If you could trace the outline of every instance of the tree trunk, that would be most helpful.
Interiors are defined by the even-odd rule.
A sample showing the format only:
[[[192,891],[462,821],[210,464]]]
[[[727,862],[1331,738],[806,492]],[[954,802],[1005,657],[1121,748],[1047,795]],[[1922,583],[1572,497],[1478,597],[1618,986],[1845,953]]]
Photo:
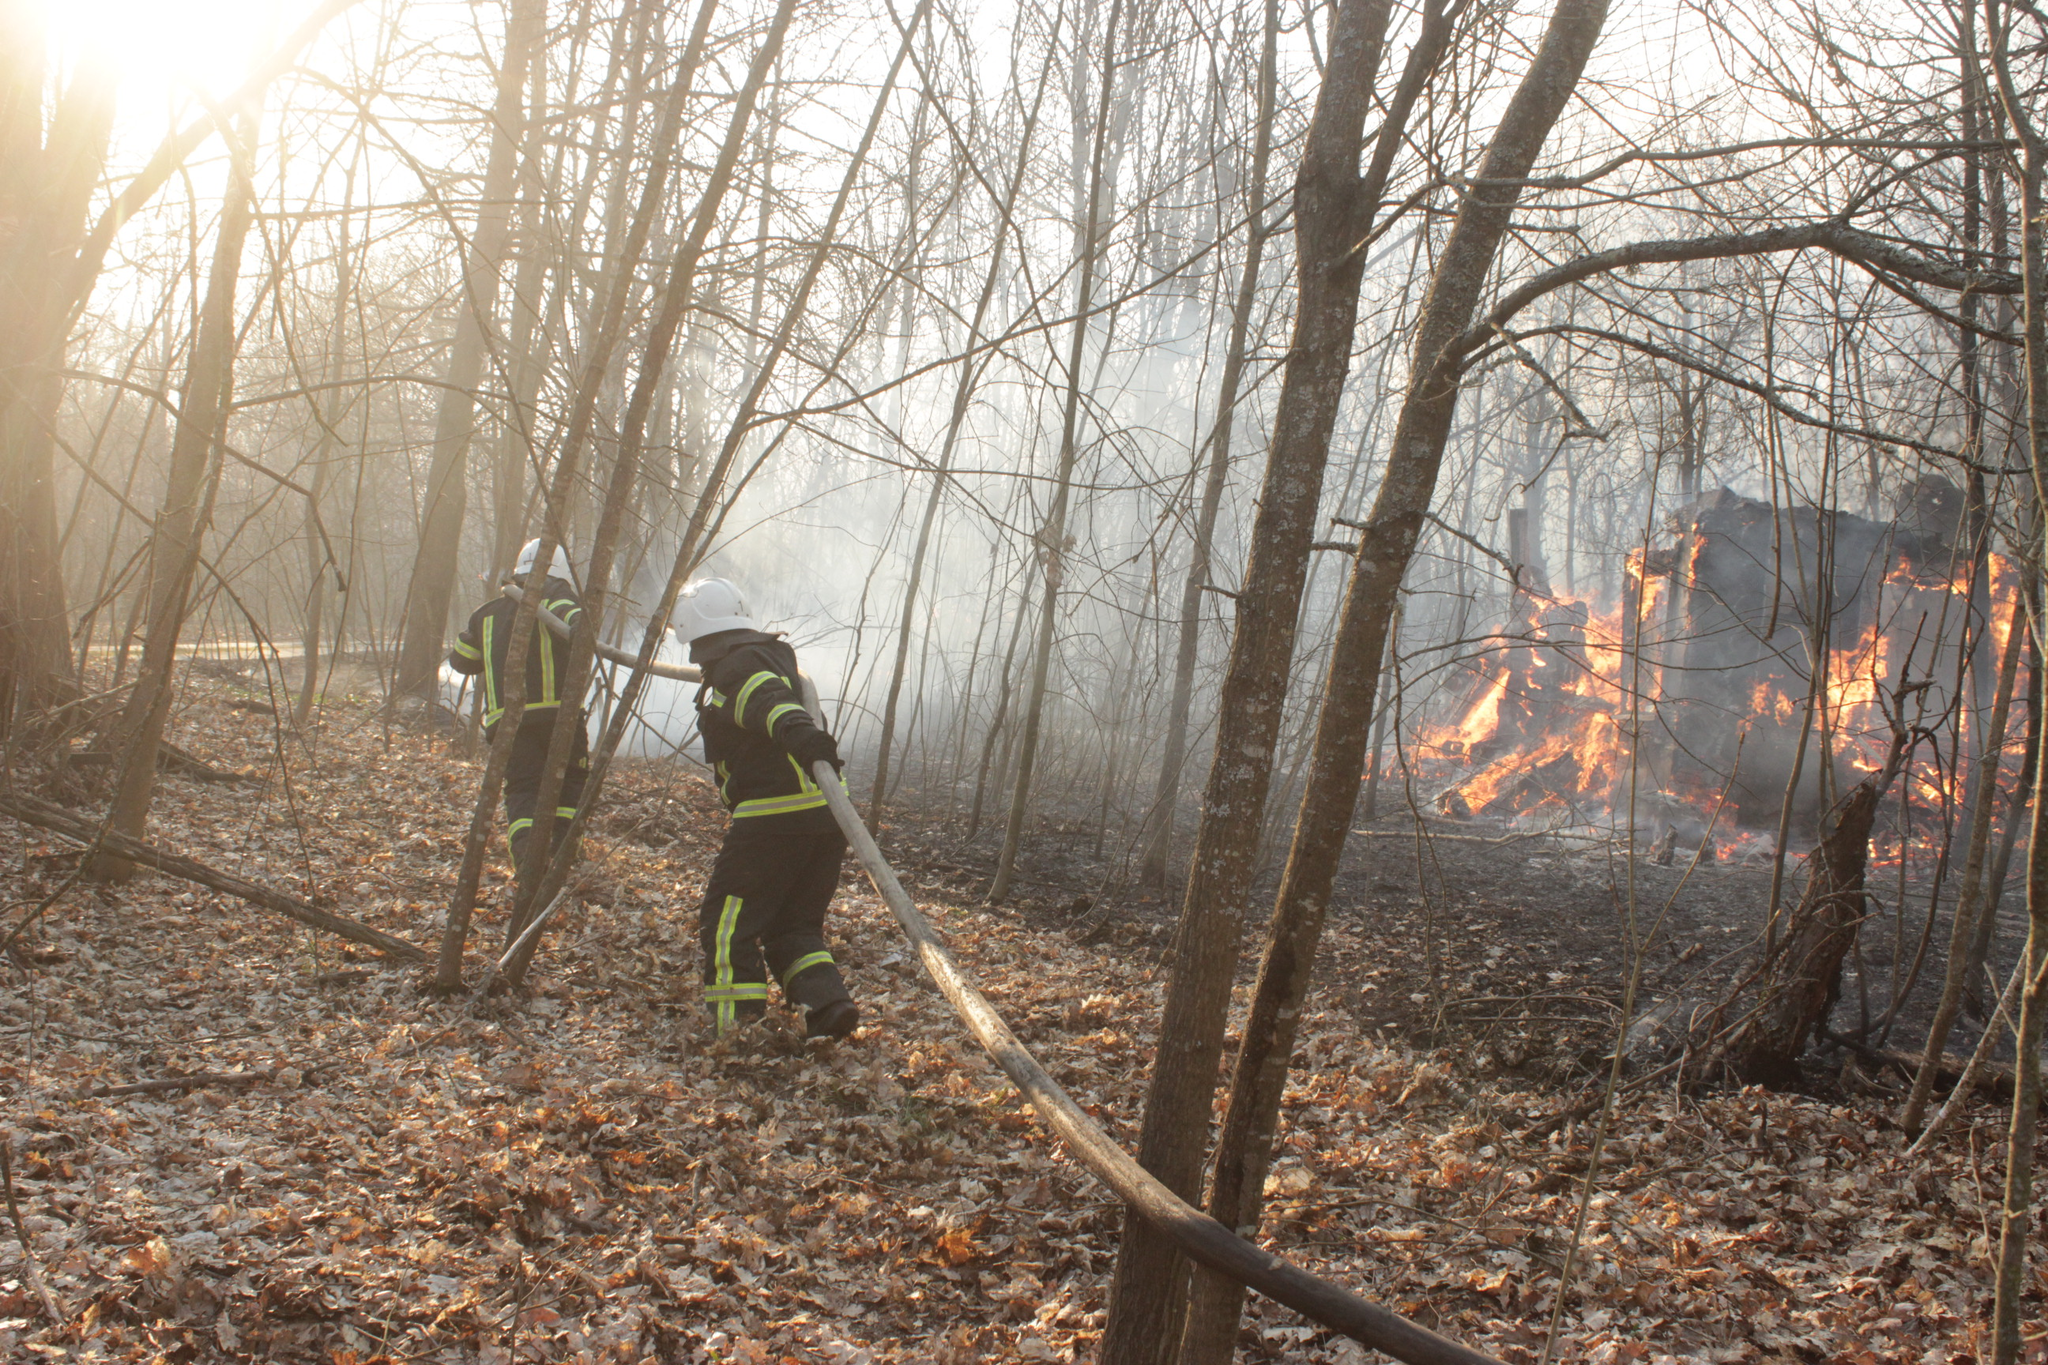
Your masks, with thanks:
[[[112,72],[86,62],[51,107],[44,35],[21,6],[10,6],[0,25],[0,216],[9,228],[0,241],[0,299],[5,301],[7,325],[0,329],[0,742],[14,738],[17,719],[40,710],[72,689],[67,611],[60,564],[53,468],[55,427],[64,386],[61,374],[75,300],[69,266],[84,239],[89,205],[101,174],[114,113]]]
[[[526,538],[526,491],[529,468],[537,470],[537,400],[544,369],[542,354],[550,331],[542,310],[553,254],[546,250],[543,206],[559,192],[561,162],[557,159],[551,171],[545,167],[539,131],[545,122],[547,102],[546,43],[536,41],[530,54],[514,236],[508,248],[517,255],[507,322],[507,367],[509,382],[505,419],[499,423],[493,475],[493,546],[488,584],[501,583],[515,565],[517,553]]]
[[[2031,797],[2040,763],[2043,728],[2042,651],[2030,622],[2025,632],[2027,655],[2028,683],[2026,702],[2027,721],[2020,770],[2006,804],[2005,826],[1984,881],[1982,909],[1976,914],[1965,971],[1965,1007],[1984,1018],[1987,1003],[1976,990],[1995,940],[1997,920],[2019,833],[2030,824]],[[2030,597],[2027,609],[2032,620],[2040,620],[2041,600]]]
[[[2023,960],[2026,982],[2017,1029],[2014,1098],[2009,1130],[1994,1313],[1993,1365],[2014,1365],[2023,1350],[2022,1310],[2033,1213],[2033,1163],[2042,1090],[2041,1048],[2048,1021],[2048,762],[2038,765],[2025,876],[2029,929]],[[2031,472],[2034,541],[2026,570],[2033,580],[2029,603],[2037,613],[2044,599],[2044,534],[2048,534],[2048,239],[2048,135],[2034,120],[2037,110],[2018,92],[2010,65],[2012,9],[1988,0],[1986,32],[2003,110],[2022,145],[2020,235],[2024,295],[2023,346],[2026,386],[2026,456]]]
[[[2007,646],[1999,671],[1996,695],[1986,733],[1980,737],[1979,771],[1972,795],[1963,874],[1955,908],[1942,989],[1901,1123],[1908,1133],[1919,1132],[1949,1035],[1963,1000],[1972,941],[1978,916],[1996,914],[1997,895],[1990,894],[1985,874],[1986,853],[1991,841],[1994,808],[1998,805],[1997,773],[2007,732],[2019,658],[2026,645],[2021,600],[2016,596],[2010,613]]]
[[[1422,78],[1406,79],[1387,116],[1371,170],[1362,183],[1357,166],[1392,7],[1388,0],[1344,0],[1333,19],[1329,60],[1295,183],[1297,308],[1236,617],[1193,858],[1173,944],[1174,968],[1162,1014],[1137,1151],[1138,1161],[1181,1198],[1197,1199],[1230,996],[1245,918],[1330,439],[1348,370],[1366,253],[1354,249],[1368,236],[1393,149]],[[1126,1209],[1101,1357],[1102,1365],[1147,1365],[1175,1358],[1184,1310],[1187,1263],[1169,1239]]]
[[[1140,882],[1156,887],[1165,884],[1182,774],[1187,755],[1189,720],[1200,633],[1202,598],[1210,577],[1214,530],[1228,473],[1235,415],[1266,238],[1265,202],[1277,91],[1278,0],[1266,0],[1258,86],[1255,139],[1247,198],[1250,210],[1246,234],[1246,255],[1231,316],[1224,365],[1218,387],[1216,413],[1207,444],[1209,461],[1191,540],[1190,561],[1182,589],[1174,672],[1158,777],[1142,843]]]
[[[1509,103],[1443,249],[1419,323],[1410,382],[1378,495],[1362,534],[1330,658],[1308,780],[1232,1082],[1231,1096],[1216,1157],[1209,1211],[1228,1227],[1256,1230],[1281,1095],[1334,877],[1354,811],[1380,673],[1401,586],[1431,503],[1462,380],[1454,345],[1473,314],[1534,160],[1575,87],[1605,22],[1605,0],[1560,0],[1538,52]],[[1191,1304],[1188,1361],[1227,1360],[1242,1302],[1242,1288],[1204,1275]]]
[[[617,541],[638,481],[647,420],[666,381],[669,358],[688,301],[694,297],[697,268],[708,233],[730,181],[730,174],[714,176],[700,197],[689,234],[674,254],[658,314],[646,337],[586,565],[582,613],[574,628],[562,673],[563,705],[558,709],[529,836],[533,872],[521,881],[520,900],[507,924],[507,942],[517,939],[541,901],[562,883],[553,853],[557,804],[566,768],[583,718],[579,701],[587,692],[597,636],[605,621]],[[658,153],[644,183],[635,226],[650,225],[660,209],[691,84],[704,47],[718,0],[703,0],[682,60],[677,89],[657,138]],[[627,291],[646,232],[635,230],[613,286]],[[527,938],[505,968],[508,982],[520,984],[540,940]],[[728,145],[736,150],[752,110],[753,86],[742,93]],[[591,796],[586,783],[585,806]]]
[[[991,768],[996,747],[1006,730],[1010,705],[1014,690],[1012,679],[1015,661],[1030,614],[1035,584],[1030,572],[1034,565],[1027,565],[1018,611],[997,679],[997,704],[983,741],[975,789],[963,842],[971,842],[979,833],[986,795],[991,785],[990,774],[996,774],[992,785],[999,791],[1002,786],[1002,771],[1007,769],[1007,745],[1001,770]]]
[[[649,676],[645,669],[663,640],[669,617],[703,546],[727,507],[713,508],[780,358],[787,352],[830,251],[890,101],[913,38],[921,28],[934,0],[921,0],[877,94],[862,140],[849,160],[832,207],[775,338],[738,409],[707,483],[705,498],[693,514],[661,598],[644,631],[638,659],[592,757],[581,808],[570,826],[568,841],[571,847],[588,817]],[[697,226],[706,233],[732,173],[757,96],[778,53],[795,9],[795,0],[781,0],[739,98],[719,164],[711,176]],[[538,849],[547,850],[550,839],[552,802],[568,752],[567,735],[559,719],[531,835]],[[554,857],[541,878],[530,905],[546,905],[565,883],[569,862]],[[597,613],[587,611],[572,644],[571,666],[587,669]],[[695,234],[684,252],[702,251],[703,237]],[[513,968],[522,974],[532,952],[530,945]]]
[[[500,270],[509,236],[518,156],[521,147],[526,68],[543,26],[545,0],[511,0],[504,57],[499,68],[488,155],[474,231],[464,251],[462,285],[445,382],[438,395],[434,441],[421,532],[411,576],[397,666],[396,692],[431,697],[437,684],[458,567],[467,496],[467,454],[473,434],[477,386],[493,353]]]
[[[111,749],[123,756],[118,785],[107,817],[111,831],[142,842],[156,779],[157,754],[169,710],[177,648],[215,490],[231,392],[236,344],[235,297],[244,243],[253,215],[254,188],[251,179],[259,115],[253,110],[243,116],[239,136],[231,136],[232,167],[202,309],[197,322],[173,440],[167,487],[152,535],[146,588],[147,621],[143,655]],[[124,882],[134,874],[133,862],[104,853],[93,860],[91,874],[99,880]]]
[[[897,635],[897,644],[886,694],[867,819],[870,827],[879,832],[887,796],[901,690],[906,671],[915,615],[930,539],[942,504],[957,440],[969,411],[976,384],[986,362],[975,354],[983,342],[981,330],[1001,279],[1001,268],[1013,215],[1037,125],[1049,70],[1042,69],[1031,109],[1021,130],[1013,172],[1002,202],[988,268],[967,332],[961,371],[914,548]]]
[[[1112,0],[1102,43],[1100,83],[1084,210],[1081,216],[1074,324],[1067,361],[1067,383],[1052,502],[1038,535],[1044,562],[1044,588],[1025,702],[1017,771],[1001,849],[987,901],[999,905],[1008,895],[1020,851],[1038,749],[1053,648],[1059,622],[1060,591],[1066,563],[1067,516],[1073,473],[1078,456],[1082,374],[1102,239],[1108,225],[1102,221],[1106,198],[1113,188],[1104,175],[1110,140],[1110,103],[1119,79],[1115,57],[1123,0]]]
[[[1780,939],[1759,983],[1757,1004],[1727,1052],[1729,1068],[1745,1082],[1779,1086],[1797,1078],[1798,1061],[1814,1029],[1824,1021],[1838,995],[1840,970],[1866,912],[1865,883],[1869,838],[1882,792],[1875,775],[1856,784],[1828,813],[1810,862],[1808,883],[1800,902],[1782,926]]]
[[[608,274],[599,304],[594,334],[578,373],[560,450],[548,489],[536,562],[545,565],[562,541],[562,528],[581,482],[599,395],[623,332],[627,303],[632,291],[631,269],[644,249],[659,202],[659,192],[643,197],[618,254],[623,266]],[[481,874],[489,826],[513,741],[525,714],[525,661],[536,628],[544,575],[528,574],[507,650],[502,713],[487,761],[437,959],[435,988],[444,992],[460,989],[462,958]],[[544,856],[550,841],[552,804],[538,804],[530,844]],[[687,96],[689,72],[685,70],[670,94],[664,123],[673,128]],[[582,694],[564,688],[555,739],[561,741],[564,718],[576,715]],[[545,786],[539,798],[548,802],[559,789],[560,769],[556,766],[552,791]],[[515,907],[514,920],[532,897],[529,882]],[[645,92],[637,83],[629,99],[638,100]],[[636,81],[644,76],[644,64],[635,71]]]
[[[311,719],[318,691],[327,578],[331,569],[338,588],[346,584],[321,520],[321,507],[331,483],[337,431],[346,403],[328,403],[316,396],[310,406],[319,431],[310,460],[313,466],[302,525],[306,546],[306,579],[300,689],[294,708],[294,723],[303,731]],[[351,172],[340,218],[336,254],[336,282],[321,372],[326,382],[333,382],[344,369],[346,321],[355,279],[350,224],[355,179]]]

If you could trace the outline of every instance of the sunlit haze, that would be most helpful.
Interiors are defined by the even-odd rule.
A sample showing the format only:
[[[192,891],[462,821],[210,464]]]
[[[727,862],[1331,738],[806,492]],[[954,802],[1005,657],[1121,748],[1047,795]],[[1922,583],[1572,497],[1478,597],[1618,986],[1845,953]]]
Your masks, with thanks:
[[[221,95],[238,84],[265,43],[298,19],[307,6],[294,0],[38,0],[56,52],[66,61],[96,60],[110,65],[118,77],[125,103],[183,92]]]

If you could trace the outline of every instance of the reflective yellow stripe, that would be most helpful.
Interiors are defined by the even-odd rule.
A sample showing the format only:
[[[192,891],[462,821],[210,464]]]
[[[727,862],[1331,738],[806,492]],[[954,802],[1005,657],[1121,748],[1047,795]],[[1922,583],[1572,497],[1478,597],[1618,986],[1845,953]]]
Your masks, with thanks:
[[[813,967],[824,965],[834,965],[835,961],[830,952],[821,950],[804,956],[791,966],[780,978],[785,987],[797,976]]]
[[[538,633],[541,648],[542,680],[541,692],[544,704],[552,705],[556,699],[555,667],[553,637],[550,633],[543,630]]]
[[[555,809],[557,818],[568,819],[572,819],[578,812],[578,808],[574,806],[559,806]]]
[[[454,647],[456,653],[464,657],[473,659],[482,657],[480,650],[459,638]]]
[[[485,725],[493,725],[502,714],[503,708],[498,701],[498,687],[492,653],[494,618],[486,615],[482,624],[482,656],[485,662],[484,674],[485,694]]]
[[[800,714],[804,712],[804,708],[796,703],[785,703],[772,709],[769,713],[764,723],[764,728],[772,733],[776,720],[787,713],[795,712]]]
[[[739,803],[732,812],[734,818],[769,815],[810,809],[826,805],[826,799],[823,792],[813,786],[813,791],[786,796],[753,799]]]
[[[715,936],[714,973],[713,987],[729,987],[733,984],[732,939],[743,904],[742,898],[729,894],[724,902]]]
[[[709,689],[707,699],[710,705],[722,708],[726,705],[727,699],[724,695],[715,689]]]
[[[764,682],[773,681],[783,681],[775,674],[763,670],[753,675],[747,680],[738,693],[733,710],[735,722],[743,725],[746,706],[753,691]]]
[[[723,905],[715,937],[714,962],[714,981],[706,990],[706,999],[713,1004],[716,1032],[721,1036],[737,1025],[737,1002],[744,1000],[767,1000],[767,983],[737,983],[733,981],[732,943],[743,904],[742,898],[728,894]]]

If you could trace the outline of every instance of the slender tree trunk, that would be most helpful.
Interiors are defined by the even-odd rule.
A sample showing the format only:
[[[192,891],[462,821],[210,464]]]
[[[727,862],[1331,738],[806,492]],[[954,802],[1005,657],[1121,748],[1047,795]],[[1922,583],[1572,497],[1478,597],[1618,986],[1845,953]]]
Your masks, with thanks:
[[[1798,906],[1788,918],[1759,985],[1759,1001],[1728,1050],[1730,1069],[1745,1082],[1776,1086],[1788,1083],[1798,1074],[1798,1060],[1817,1025],[1824,1020],[1838,995],[1840,971],[1866,913],[1865,878],[1870,834],[1885,784],[1875,776],[1860,782],[1830,810],[1812,855],[1807,888]]]
[[[493,547],[488,584],[500,583],[510,572],[526,536],[525,492],[529,467],[537,470],[537,398],[543,374],[542,354],[548,333],[543,307],[553,253],[546,249],[544,206],[559,193],[561,162],[546,166],[538,132],[545,122],[547,103],[545,42],[535,41],[529,59],[514,245],[517,257],[508,316],[508,393],[506,418],[499,423],[493,475]]]
[[[696,273],[710,227],[730,182],[729,170],[706,185],[688,235],[673,257],[660,310],[646,337],[634,386],[623,421],[585,572],[582,612],[574,628],[562,673],[563,705],[558,708],[529,835],[533,872],[522,880],[521,898],[507,924],[507,943],[517,938],[536,909],[536,896],[561,885],[553,850],[557,805],[573,744],[584,721],[579,703],[588,690],[597,636],[604,623],[618,538],[638,481],[646,426],[656,398],[666,384],[668,363],[687,302],[694,296]],[[657,137],[658,153],[644,183],[635,223],[651,224],[662,204],[688,94],[718,1],[702,0],[683,58],[676,91]],[[528,938],[506,967],[508,982],[520,984],[540,940]],[[755,85],[744,90],[734,117],[742,124],[729,133],[727,146],[736,149],[744,136],[744,122],[751,118]],[[646,234],[637,231],[627,243],[628,256],[614,284],[626,290]]]
[[[594,753],[581,807],[569,827],[567,843],[571,848],[589,814],[649,677],[646,669],[662,642],[670,615],[703,546],[715,530],[724,481],[753,420],[780,358],[787,352],[827,258],[894,91],[915,34],[919,32],[934,0],[921,0],[877,95],[862,139],[849,161],[833,204],[776,336],[740,405],[707,482],[705,498],[693,514],[661,598],[643,635],[638,658]],[[782,0],[770,23],[738,102],[729,135],[706,194],[723,196],[757,96],[776,57],[794,12],[795,0]],[[551,793],[557,789],[568,746],[559,719],[531,835],[539,850],[550,848]],[[568,872],[569,859],[552,857],[529,904],[545,905],[562,889]],[[587,667],[596,613],[586,612],[572,645]],[[531,948],[512,968],[522,974],[531,956]],[[706,226],[715,212],[715,202],[701,213]]]
[[[1994,1315],[1993,1365],[2015,1365],[2023,1349],[2022,1311],[2033,1214],[2033,1164],[2042,1091],[2041,1049],[2048,1022],[2048,763],[2038,763],[2026,869],[2029,928],[2023,959],[2025,980],[2016,1039],[2014,1098],[2009,1130]],[[2036,112],[2017,90],[2009,60],[2014,9],[1998,0],[1986,0],[1986,33],[2004,114],[2021,142],[2019,215],[2024,296],[2023,350],[2026,384],[2026,454],[2034,499],[2033,542],[2027,571],[2034,581],[2030,604],[2038,611],[2045,597],[2044,578],[2048,571],[2048,449],[2048,239],[2048,134],[2035,121]]]
[[[1250,206],[1243,269],[1232,312],[1214,422],[1207,443],[1209,461],[1192,537],[1189,568],[1182,587],[1173,680],[1161,753],[1161,765],[1143,840],[1140,879],[1145,885],[1164,886],[1188,741],[1189,717],[1198,652],[1203,594],[1210,578],[1214,531],[1227,478],[1235,416],[1266,238],[1265,201],[1277,93],[1278,0],[1265,0],[1254,144],[1247,202]]]
[[[2043,730],[2043,658],[2039,640],[2030,622],[2025,632],[2028,675],[2026,706],[2027,720],[2021,766],[2006,804],[2005,827],[1984,880],[1983,907],[1976,915],[1965,971],[1965,1008],[1981,1013],[1987,1004],[1974,990],[1975,983],[1982,977],[1995,940],[1998,916],[2020,832],[2030,824],[2031,799],[2040,761]],[[2034,621],[2040,619],[2040,599],[2029,599],[2028,613]]]
[[[981,329],[998,286],[1013,215],[1047,86],[1051,56],[1049,48],[1046,68],[1041,70],[1032,106],[1020,135],[1012,174],[1004,195],[989,264],[967,331],[967,342],[949,418],[917,536],[897,632],[897,645],[886,695],[868,816],[870,827],[879,830],[887,795],[900,694],[904,679],[928,547],[948,483],[952,457],[985,362],[973,354],[982,343]]]
[[[411,577],[397,667],[397,692],[430,697],[436,686],[457,572],[467,497],[467,454],[473,434],[477,387],[492,354],[500,272],[510,234],[511,204],[522,137],[525,73],[544,21],[545,0],[512,0],[504,55],[499,71],[487,161],[474,231],[464,251],[462,297],[457,309],[445,385],[439,390],[433,449],[421,533]]]
[[[324,610],[330,555],[321,529],[320,508],[331,480],[333,445],[330,432],[323,430],[316,443],[312,459],[314,464],[301,532],[306,542],[306,580],[302,641],[300,690],[293,709],[294,722],[302,729],[309,723],[318,691]]]
[[[1443,249],[1419,323],[1409,386],[1379,492],[1362,534],[1330,658],[1308,779],[1232,1081],[1231,1096],[1217,1150],[1209,1211],[1227,1226],[1255,1232],[1284,1083],[1330,892],[1355,806],[1383,659],[1400,589],[1431,503],[1460,388],[1459,360],[1452,347],[1472,318],[1530,168],[1576,86],[1605,21],[1605,0],[1559,0],[1540,48],[1506,109]],[[1227,1360],[1242,1302],[1242,1287],[1205,1276],[1192,1299],[1186,1362]]]
[[[1014,693],[1012,681],[1014,664],[1030,614],[1035,581],[1027,577],[997,682],[997,705],[983,742],[975,790],[964,840],[970,842],[979,834],[986,794],[992,784],[998,792],[1003,787],[1003,773],[1008,767],[1007,747],[1001,767],[990,783],[991,765],[997,743],[1006,733],[1010,703]]]
[[[319,429],[310,461],[313,465],[302,529],[306,544],[306,587],[300,687],[294,710],[295,723],[303,730],[310,721],[318,691],[326,585],[330,569],[338,585],[343,581],[321,519],[321,507],[332,482],[332,467],[344,403],[327,404],[317,397],[311,406]],[[353,249],[349,231],[355,178],[352,171],[345,190],[336,249],[336,278],[326,350],[319,373],[331,383],[344,369],[346,322],[354,286]]]
[[[2018,660],[2026,645],[2021,600],[2016,596],[2010,613],[2007,646],[1999,671],[1997,690],[1987,730],[1980,740],[1979,769],[1973,797],[1962,878],[1953,920],[1942,991],[1929,1027],[1922,1058],[1900,1124],[1911,1134],[1920,1130],[1946,1043],[1963,1000],[1972,940],[1978,915],[1995,913],[1996,897],[1988,895],[1984,871],[1998,797],[1997,777],[2016,681]]]
[[[999,905],[1007,896],[1015,873],[1034,774],[1053,649],[1059,622],[1060,589],[1066,565],[1067,516],[1073,473],[1078,455],[1082,376],[1102,237],[1108,227],[1102,220],[1108,186],[1103,178],[1110,137],[1110,103],[1119,78],[1115,57],[1123,0],[1112,0],[1102,43],[1100,84],[1081,233],[1075,316],[1067,363],[1067,385],[1052,502],[1038,536],[1044,558],[1044,589],[1025,703],[1018,764],[1003,841],[988,901]]]
[[[596,408],[624,328],[627,305],[633,291],[632,270],[645,249],[661,200],[658,192],[643,196],[616,256],[618,268],[608,273],[598,304],[594,337],[582,360],[561,445],[546,498],[536,562],[545,565],[563,540],[563,524],[575,504],[596,417]],[[507,646],[503,706],[473,814],[437,960],[436,988],[445,992],[460,989],[462,959],[481,873],[491,816],[516,734],[525,715],[525,661],[535,631],[545,575],[529,573]],[[664,133],[673,135],[687,97],[690,73],[686,68],[671,90],[664,115]],[[529,839],[542,860],[550,846],[553,805],[538,803]],[[565,705],[558,709],[556,736],[559,740],[562,720],[578,711],[582,693],[564,690]],[[634,102],[643,96],[644,64],[635,70]],[[514,918],[533,897],[524,888]],[[555,770],[553,789],[559,791],[560,769]],[[552,795],[544,785],[541,799]]]
[[[172,447],[168,484],[152,535],[147,586],[147,626],[142,658],[119,724],[119,741],[111,747],[122,756],[119,780],[107,819],[110,830],[139,841],[144,837],[155,784],[157,755],[173,693],[172,680],[177,648],[214,493],[231,392],[236,343],[235,298],[244,244],[253,215],[252,171],[259,116],[254,109],[240,118],[239,136],[231,136],[232,166],[204,301],[197,321]],[[103,854],[92,865],[93,876],[106,881],[127,881],[134,873],[134,863]]]
[[[1332,23],[1330,54],[1295,185],[1297,308],[1236,617],[1196,844],[1174,941],[1174,966],[1161,1019],[1137,1151],[1139,1163],[1184,1199],[1197,1199],[1227,1014],[1254,869],[1332,429],[1348,372],[1366,253],[1355,249],[1370,233],[1393,150],[1434,57],[1421,52],[1425,44],[1442,42],[1440,23],[1429,21],[1389,110],[1366,178],[1358,175],[1365,119],[1371,107],[1391,13],[1390,0],[1343,0]],[[1176,1358],[1186,1300],[1187,1264],[1169,1238],[1126,1209],[1101,1357],[1102,1365],[1156,1365]]]

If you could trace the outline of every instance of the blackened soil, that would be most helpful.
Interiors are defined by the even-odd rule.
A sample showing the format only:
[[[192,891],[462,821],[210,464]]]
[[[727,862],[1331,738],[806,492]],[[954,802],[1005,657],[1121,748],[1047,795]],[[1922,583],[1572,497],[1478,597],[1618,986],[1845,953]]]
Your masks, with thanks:
[[[1362,1031],[1379,1031],[1460,1056],[1475,1076],[1510,1071],[1562,1085],[1601,1070],[1621,1031],[1624,991],[1631,964],[1639,968],[1632,1018],[1723,1002],[1756,964],[1764,937],[1774,873],[1768,858],[1733,864],[1695,858],[1687,849],[1660,866],[1653,850],[1523,835],[1488,821],[1423,820],[1403,815],[1360,826],[1348,844],[1325,934],[1317,985],[1323,1002],[1352,1012]],[[1936,898],[1928,880],[1878,866],[1870,882],[1872,913],[1847,964],[1830,1031],[1873,1048],[1918,1051],[1941,986],[1955,892],[1953,877]],[[1012,897],[989,912],[1128,946],[1149,966],[1166,960],[1177,905],[1175,889],[1137,886],[1128,832],[1099,838],[1092,824],[1046,819],[1030,831]],[[984,894],[993,876],[1000,832],[986,829],[970,842],[958,822],[924,817],[907,801],[884,828],[884,844],[907,886],[971,897]],[[2002,982],[2025,943],[2025,909],[2010,883],[2000,913],[1992,967]],[[1281,848],[1272,851],[1240,959],[1240,1000],[1256,973],[1263,923],[1276,887]],[[1827,1039],[1807,1061],[1814,1086],[1831,1086],[1847,1053]],[[1780,903],[1795,904],[1806,870],[1796,852],[1784,864]],[[1947,1043],[1951,1054],[1972,1048],[1983,1022],[1966,1011]]]

